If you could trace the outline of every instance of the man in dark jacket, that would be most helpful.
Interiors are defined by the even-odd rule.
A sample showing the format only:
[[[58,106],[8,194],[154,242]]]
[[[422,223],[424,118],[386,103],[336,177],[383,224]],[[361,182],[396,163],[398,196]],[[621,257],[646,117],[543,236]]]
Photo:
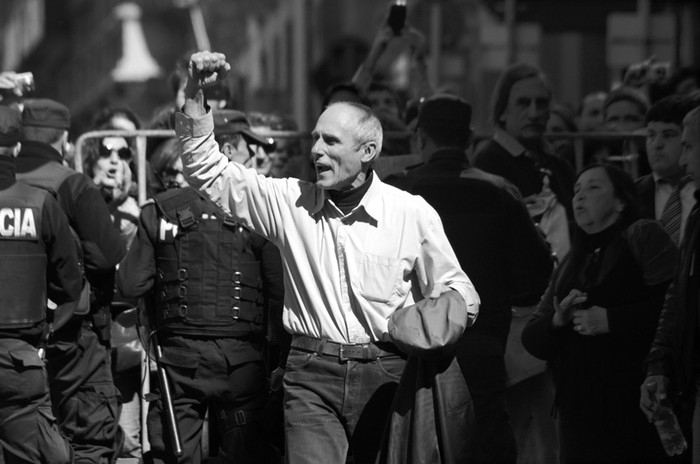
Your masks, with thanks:
[[[47,351],[47,369],[50,380],[53,404],[62,430],[70,439],[75,450],[76,463],[106,463],[112,460],[120,443],[118,420],[120,400],[112,379],[109,339],[111,316],[109,309],[114,289],[114,276],[116,265],[125,254],[125,245],[111,219],[107,206],[98,189],[86,175],[74,171],[63,164],[63,155],[70,125],[70,113],[64,105],[49,99],[26,100],[23,112],[23,134],[22,149],[17,160],[17,177],[25,183],[50,191],[57,199],[81,245],[87,280],[90,285],[89,306],[76,309],[77,313],[55,336]]]
[[[47,315],[47,297],[59,304],[78,299],[83,285],[83,276],[79,264],[77,247],[70,233],[67,220],[56,200],[46,191],[28,186],[15,180],[15,158],[20,150],[21,116],[17,110],[0,105],[0,368],[0,447],[4,453],[4,461],[9,464],[24,462],[48,462],[56,464],[73,462],[70,446],[57,427],[52,411],[48,385],[42,353],[54,314]]]
[[[681,256],[675,279],[667,291],[655,339],[645,363],[647,376],[641,387],[640,407],[651,420],[659,403],[673,393],[671,397],[676,403],[693,410],[692,429],[693,463],[700,459],[700,360],[697,337],[699,318],[700,268],[697,257],[700,240],[700,211],[697,202],[691,211],[687,222],[684,239],[681,245]],[[680,161],[687,169],[693,180],[696,199],[700,188],[700,108],[695,108],[686,115],[683,121],[682,143],[683,151]]]
[[[511,305],[535,304],[546,287],[552,268],[552,262],[548,247],[534,226],[516,188],[503,178],[469,167],[465,153],[471,142],[471,107],[461,99],[448,95],[436,95],[424,101],[419,110],[417,127],[418,143],[425,163],[407,171],[403,181],[406,191],[420,195],[434,207],[441,217],[447,236],[455,251],[461,267],[471,278],[480,295],[482,304],[479,316],[473,327],[466,330],[456,355],[472,396],[476,418],[475,443],[477,447],[476,462],[516,462],[515,441],[505,408],[505,372],[504,355],[511,319]]]
[[[571,204],[574,178],[572,170],[566,161],[550,154],[543,136],[550,113],[551,90],[541,70],[533,65],[523,63],[510,66],[501,75],[494,90],[491,108],[491,121],[494,127],[494,135],[477,153],[473,166],[503,177],[520,189],[531,217],[544,233],[557,261],[561,262],[568,252],[570,244],[568,221],[572,216]],[[556,462],[557,437],[553,419],[549,413],[554,394],[553,387],[544,364],[529,356],[520,345],[519,333],[534,308],[523,309],[514,314],[511,340],[518,340],[508,348],[507,360],[510,356],[516,361],[507,363],[511,384],[507,393],[512,422],[518,441],[520,459],[546,464]]]
[[[569,243],[567,218],[571,216],[571,200],[573,196],[573,171],[566,161],[551,154],[543,137],[550,111],[551,91],[542,73],[537,67],[526,64],[516,64],[504,71],[496,85],[491,111],[495,130],[493,138],[480,148],[474,161],[474,166],[490,173],[504,177],[519,189],[534,220],[545,233],[557,258],[560,262],[568,251]]]

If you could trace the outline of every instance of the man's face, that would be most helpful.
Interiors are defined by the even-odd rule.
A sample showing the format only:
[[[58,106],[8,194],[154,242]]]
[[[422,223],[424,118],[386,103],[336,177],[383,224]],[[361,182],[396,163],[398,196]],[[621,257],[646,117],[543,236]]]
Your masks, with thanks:
[[[241,134],[236,143],[230,141],[223,143],[222,151],[230,161],[236,162],[248,168],[254,167],[258,173],[266,176],[270,173],[271,162],[270,158],[262,146],[255,144],[249,144]]]
[[[680,164],[680,159],[682,151],[681,139],[682,129],[678,124],[656,121],[652,121],[647,124],[646,137],[646,147],[647,157],[651,168],[654,173],[663,178],[668,177],[674,177],[680,175],[683,169]]]
[[[367,96],[372,110],[378,115],[386,115],[398,118],[400,112],[394,96],[389,92],[385,90],[376,90],[374,91],[370,91]]]
[[[603,114],[603,105],[605,98],[605,94],[601,93],[588,96],[583,100],[583,103],[581,113],[579,120],[579,127],[580,131],[593,131],[598,129],[602,126],[604,121]]]
[[[607,106],[605,113],[605,128],[612,132],[630,132],[644,127],[644,115],[636,104],[627,100],[619,100]]]
[[[222,146],[222,151],[227,158],[231,161],[239,163],[244,165],[249,162],[249,159],[251,155],[247,144],[240,134],[236,139],[225,142]]]
[[[337,104],[325,110],[319,118],[315,128],[312,133],[313,143],[311,153],[316,172],[316,185],[325,190],[336,190],[341,191],[360,185],[358,176],[362,170],[362,161],[363,149],[357,145],[355,138],[357,128],[358,110],[343,104]]]
[[[682,153],[680,163],[686,168],[686,172],[692,177],[696,189],[700,189],[700,134],[698,134],[697,128],[690,128],[686,125],[683,130],[682,135]],[[698,123],[697,119],[691,121],[691,123],[697,125]]]
[[[503,113],[499,118],[507,132],[512,136],[522,142],[534,141],[540,139],[545,130],[549,116],[550,94],[545,83],[538,77],[531,77],[519,81],[514,84],[510,91],[507,105]]]

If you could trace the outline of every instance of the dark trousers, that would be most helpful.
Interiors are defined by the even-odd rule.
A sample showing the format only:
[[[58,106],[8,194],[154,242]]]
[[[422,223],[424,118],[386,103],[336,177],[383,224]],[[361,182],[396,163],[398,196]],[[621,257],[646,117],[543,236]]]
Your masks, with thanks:
[[[475,454],[475,463],[482,464],[515,464],[517,457],[517,448],[514,433],[510,424],[506,406],[505,387],[505,362],[502,354],[488,354],[471,356],[467,353],[459,352],[458,361],[472,397],[476,421],[474,443],[476,447]]]
[[[264,432],[260,418],[267,395],[266,377],[260,347],[245,341],[233,338],[197,339],[185,337],[159,335],[163,355],[161,361],[165,367],[169,377],[175,415],[179,427],[183,456],[177,459],[172,454],[172,444],[162,412],[161,400],[150,402],[148,416],[148,434],[154,460],[158,462],[198,464],[209,456],[202,456],[202,430],[207,409],[216,423],[216,428],[220,433],[218,456],[224,462],[240,464],[262,464],[266,462]]]
[[[52,343],[47,350],[47,367],[51,392],[51,399],[61,430],[73,446],[76,464],[104,464],[114,462],[121,446],[122,436],[118,423],[120,411],[120,396],[113,382],[110,351],[99,340],[96,333],[90,327],[79,327],[71,337],[68,329],[61,334],[61,338]]]
[[[39,357],[36,348],[21,340],[9,339],[0,339],[0,447],[3,452],[5,464],[30,463],[63,464],[71,462],[71,450],[67,440],[61,434],[52,411],[46,372],[43,361]]]
[[[292,347],[289,355],[284,379],[286,460],[291,464],[309,463],[344,464],[350,449],[355,464],[369,464],[374,463],[379,450],[384,427],[389,415],[393,398],[406,361],[397,355],[387,356],[365,361],[344,360],[336,356],[308,352]]]

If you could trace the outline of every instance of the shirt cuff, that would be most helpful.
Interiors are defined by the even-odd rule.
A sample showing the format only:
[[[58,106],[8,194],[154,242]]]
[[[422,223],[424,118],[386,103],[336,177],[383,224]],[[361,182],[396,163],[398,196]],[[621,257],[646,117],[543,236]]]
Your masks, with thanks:
[[[181,111],[176,112],[176,124],[177,132],[186,136],[197,137],[203,137],[208,135],[214,131],[214,126],[212,112],[210,109],[203,115],[199,116],[190,116]]]

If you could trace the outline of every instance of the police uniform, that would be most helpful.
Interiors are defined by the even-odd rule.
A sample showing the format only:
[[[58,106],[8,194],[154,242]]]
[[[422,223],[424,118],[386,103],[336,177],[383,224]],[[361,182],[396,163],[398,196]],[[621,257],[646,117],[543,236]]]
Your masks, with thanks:
[[[161,360],[170,377],[175,414],[180,428],[184,455],[178,462],[197,463],[201,461],[201,429],[207,408],[211,406],[221,435],[220,458],[227,462],[246,463],[264,463],[260,415],[267,396],[263,350],[267,313],[273,306],[280,314],[283,290],[279,252],[272,244],[237,223],[197,190],[186,187],[166,191],[156,195],[142,210],[137,237],[119,268],[117,279],[119,291],[129,297],[147,296],[149,317],[157,332],[163,354]],[[171,448],[162,418],[160,401],[151,403],[148,418],[149,440],[156,458],[173,460],[163,453]]]
[[[111,318],[109,307],[114,291],[115,266],[126,253],[125,245],[111,219],[108,208],[98,189],[88,177],[63,165],[61,154],[48,144],[25,139],[17,161],[17,178],[23,182],[49,191],[56,197],[80,243],[91,294],[89,307],[71,319],[65,327],[56,333],[47,351],[47,368],[50,381],[53,406],[62,430],[74,446],[76,463],[105,463],[113,461],[120,446],[121,438],[118,420],[120,405],[119,393],[113,382],[109,341]],[[38,99],[26,101],[22,116],[25,127],[67,130],[70,126],[70,115],[66,107],[52,100]]]
[[[67,220],[56,200],[47,192],[15,181],[15,159],[8,153],[0,154],[0,393],[0,443],[6,463],[42,462],[56,464],[72,462],[70,445],[60,432],[52,412],[46,370],[38,349],[48,333],[46,306],[48,297],[58,303],[78,299],[83,285],[83,275],[79,265],[77,249],[71,235]],[[19,113],[7,107],[0,107],[0,147],[14,146],[19,138],[21,123]]]

